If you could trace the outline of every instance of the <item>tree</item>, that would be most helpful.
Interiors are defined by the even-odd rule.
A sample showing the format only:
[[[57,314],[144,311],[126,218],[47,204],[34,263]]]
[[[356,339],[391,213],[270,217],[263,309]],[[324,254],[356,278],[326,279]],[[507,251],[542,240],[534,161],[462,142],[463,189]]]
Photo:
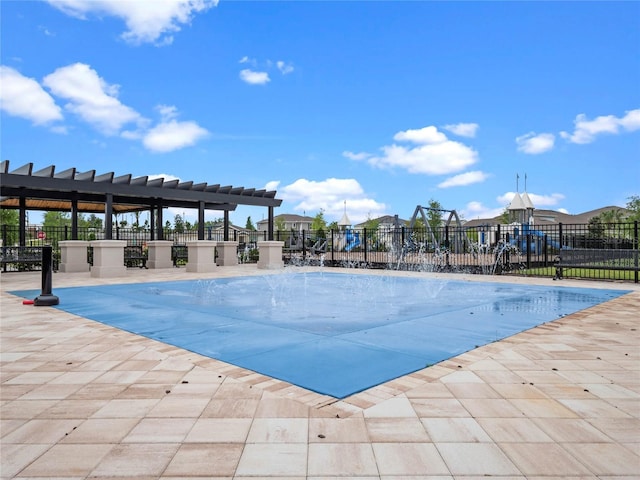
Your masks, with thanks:
[[[327,225],[327,229],[330,231],[339,230],[339,226],[336,220]]]
[[[181,215],[180,214],[176,214],[174,218],[174,228],[176,233],[184,233],[185,229],[185,226],[184,221]]]
[[[0,212],[0,224],[6,225],[17,226],[19,225],[19,211],[15,209],[2,209]]]
[[[413,227],[413,231],[409,232],[413,240],[417,242],[421,242],[425,241],[426,235],[426,227],[422,217],[416,217]]]
[[[628,201],[626,207],[630,212],[626,220],[630,222],[636,221],[640,222],[640,196],[636,195],[632,195],[634,196],[628,197]]]
[[[69,212],[48,211],[44,214],[43,221],[43,227],[56,227],[71,226],[71,216]]]
[[[19,240],[19,234],[18,230],[19,222],[19,211],[14,209],[2,209],[0,212],[0,222],[3,226],[2,231],[2,239],[3,245],[8,246],[17,244]]]
[[[367,234],[367,239],[369,243],[373,248],[377,250],[379,246],[378,243],[378,228],[380,223],[379,220],[372,219],[369,214],[363,226],[366,230]]]
[[[623,210],[619,209],[613,209],[601,212],[597,217],[601,223],[605,224],[618,223],[622,222],[624,215]]]
[[[589,237],[595,238],[599,238],[603,237],[604,233],[604,227],[601,220],[599,215],[593,217],[589,219],[588,226],[588,231]]]
[[[442,205],[437,201],[431,198],[428,203],[429,208],[427,212],[427,220],[431,229],[434,233],[439,231],[442,226]]]
[[[316,215],[312,221],[311,226],[311,230],[316,232],[317,238],[326,238],[325,231],[327,227],[326,221],[324,218],[324,213],[322,208]]]
[[[275,218],[275,227],[276,231],[280,232],[284,232],[285,230],[285,221],[283,216],[279,216]]]
[[[501,224],[506,225],[510,223],[510,214],[507,206],[505,208],[502,214],[500,215],[499,220]]]
[[[133,225],[133,226],[137,231],[140,227],[140,211],[135,211],[133,214],[135,219]]]
[[[248,216],[247,219],[245,229],[251,231],[255,231],[256,229],[252,221],[250,216]]]
[[[316,230],[325,229],[327,226],[326,221],[324,218],[324,211],[321,209],[315,216],[312,221],[311,228],[311,230]]]
[[[78,224],[80,226],[97,229],[103,229],[103,220],[99,217],[92,213],[86,218],[83,216],[79,219]]]

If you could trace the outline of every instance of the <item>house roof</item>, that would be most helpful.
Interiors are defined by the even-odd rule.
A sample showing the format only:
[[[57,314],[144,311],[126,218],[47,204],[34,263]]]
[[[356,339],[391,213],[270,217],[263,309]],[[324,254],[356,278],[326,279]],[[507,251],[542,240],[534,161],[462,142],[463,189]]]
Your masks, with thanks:
[[[274,217],[274,220],[282,219],[286,222],[295,222],[299,223],[302,222],[309,223],[313,222],[314,218],[313,217],[297,215],[298,214],[279,214]],[[257,222],[257,224],[264,224],[268,222],[267,218]]]
[[[378,222],[378,224],[394,225],[396,221],[396,215],[384,215],[371,220]],[[400,226],[408,225],[409,221],[398,217],[398,222]],[[368,222],[363,222],[356,225],[358,227],[365,225]]]
[[[523,204],[526,209],[533,209],[535,208],[527,192],[524,192],[522,195],[522,200]]]
[[[561,223],[566,224],[587,224],[591,218],[595,217],[604,212],[612,210],[620,210],[628,212],[626,208],[615,206],[608,206],[577,214],[570,214],[552,210],[544,209],[535,209],[533,213],[534,221],[535,225],[548,225]],[[490,218],[469,220],[465,223],[465,227],[475,227],[489,225],[503,224],[502,216]]]
[[[508,208],[508,210],[522,210],[526,209],[525,205],[521,196],[519,193],[516,193],[513,198]]]

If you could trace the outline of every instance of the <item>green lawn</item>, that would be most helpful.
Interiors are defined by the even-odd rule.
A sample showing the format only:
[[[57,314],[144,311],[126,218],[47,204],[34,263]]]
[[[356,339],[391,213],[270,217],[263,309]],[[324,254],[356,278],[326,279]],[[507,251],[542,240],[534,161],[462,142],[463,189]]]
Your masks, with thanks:
[[[599,279],[610,280],[635,281],[636,276],[636,272],[631,271],[600,269],[576,268],[563,268],[563,278],[570,278]],[[542,267],[522,270],[519,272],[525,275],[545,277],[555,277],[556,273],[556,268],[552,266],[548,267]]]

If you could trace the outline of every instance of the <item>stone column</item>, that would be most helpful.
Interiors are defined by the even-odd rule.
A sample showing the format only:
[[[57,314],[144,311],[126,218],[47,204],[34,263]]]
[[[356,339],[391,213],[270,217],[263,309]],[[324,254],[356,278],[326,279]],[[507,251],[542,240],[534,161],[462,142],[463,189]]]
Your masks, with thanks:
[[[170,241],[158,240],[147,241],[148,253],[148,257],[147,264],[148,268],[152,269],[171,268],[173,265],[171,257],[171,248],[174,242]]]
[[[60,271],[65,273],[74,272],[90,272],[90,265],[87,259],[88,247],[90,243],[89,241],[76,240],[67,240],[65,241],[60,241],[59,243],[61,254],[61,262],[59,268]]]
[[[218,241],[216,247],[218,256],[217,261],[217,266],[227,266],[238,265],[238,255],[237,257],[238,242],[234,241]]]
[[[124,248],[126,245],[126,241],[114,240],[98,240],[96,241],[91,241],[90,245],[93,249],[93,265],[91,268],[91,276],[100,278],[107,277],[126,276],[126,268],[124,265]]]
[[[284,268],[284,263],[282,257],[282,249],[285,242],[279,241],[259,241],[257,244],[259,252],[259,257],[257,265],[259,269],[277,269]]]
[[[215,249],[217,241],[202,240],[186,242],[188,250],[188,259],[186,267],[186,272],[193,272],[204,273],[213,271],[216,267],[215,258]]]

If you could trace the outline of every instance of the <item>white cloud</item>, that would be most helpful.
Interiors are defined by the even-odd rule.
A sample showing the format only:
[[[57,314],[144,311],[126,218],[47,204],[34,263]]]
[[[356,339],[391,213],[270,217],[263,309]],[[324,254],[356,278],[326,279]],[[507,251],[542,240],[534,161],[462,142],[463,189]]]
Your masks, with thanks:
[[[546,152],[554,148],[555,136],[549,133],[536,134],[535,132],[530,132],[516,138],[517,150],[527,154],[538,154]]]
[[[371,155],[365,152],[355,153],[349,151],[345,151],[341,154],[345,157],[349,159],[358,161],[363,160],[364,160],[370,157]]]
[[[102,16],[113,16],[121,19],[125,22],[127,30],[120,36],[126,41],[132,44],[153,43],[160,45],[172,44],[173,40],[172,34],[181,30],[181,26],[189,24],[195,15],[217,5],[217,0],[165,0],[159,1],[137,0],[47,0],[49,4],[69,15],[85,20],[89,15]]]
[[[416,130],[400,131],[393,136],[395,141],[407,141],[418,145],[407,147],[395,144],[381,147],[383,155],[379,156],[371,155],[367,157],[363,154],[356,154],[365,159],[370,165],[380,168],[392,168],[396,167],[404,169],[411,173],[434,175],[438,175],[454,173],[462,170],[477,162],[478,158],[476,151],[461,143],[450,140],[434,126],[431,126]]]
[[[36,80],[24,76],[12,67],[0,66],[0,100],[0,108],[10,115],[27,119],[37,125],[43,125],[63,119],[61,108],[56,104],[54,100],[41,86]]]
[[[265,185],[264,189],[268,191],[273,191],[278,189],[280,182],[281,181],[270,181]]]
[[[447,188],[459,186],[464,186],[477,183],[481,183],[489,177],[489,174],[481,171],[473,171],[469,172],[466,172],[447,179],[439,184],[438,185],[439,188]]]
[[[239,75],[242,80],[246,83],[254,85],[262,85],[268,83],[270,80],[269,76],[267,72],[260,72],[254,71],[250,69],[242,69]]]
[[[254,67],[255,68],[257,68],[257,63],[256,59],[251,58],[245,55],[240,59],[238,63],[243,64],[248,64]]]
[[[179,122],[175,120],[168,120],[161,123],[149,130],[144,136],[142,141],[144,146],[151,151],[156,152],[163,153],[194,145],[199,140],[209,135],[207,130],[201,127],[194,122],[189,121],[183,122]]]
[[[294,210],[298,212],[313,216],[322,210],[328,222],[339,220],[344,212],[346,200],[347,215],[354,224],[365,221],[369,217],[374,218],[385,214],[386,205],[375,201],[366,194],[357,180],[353,179],[345,179],[329,178],[322,181],[315,181],[304,179],[299,179],[289,185],[283,187],[278,190],[278,197],[294,204]]]
[[[406,141],[421,144],[434,144],[443,143],[447,141],[446,135],[438,131],[436,127],[432,126],[428,126],[421,129],[412,129],[399,132],[394,135],[393,139],[397,141]]]
[[[636,109],[626,112],[625,116],[621,118],[619,122],[622,127],[628,131],[634,131],[640,129],[640,109]]]
[[[178,114],[177,112],[177,108],[174,106],[163,105],[159,105],[155,107],[157,108],[156,109],[160,114],[163,121],[167,121],[176,118]]]
[[[481,219],[487,219],[496,217],[502,215],[513,199],[515,192],[506,192],[496,198],[500,207],[489,207],[477,201],[469,202],[460,212],[466,220]],[[542,195],[527,192],[535,208],[539,208],[554,207],[566,197],[562,194],[558,193],[554,193],[550,195]],[[558,209],[558,210],[566,213],[566,209]]]
[[[479,127],[479,125],[475,123],[461,123],[457,124],[452,124],[446,125],[442,128],[451,132],[456,135],[471,138],[475,137],[477,131]]]
[[[640,129],[640,109],[627,111],[623,117],[617,117],[613,115],[599,116],[592,120],[588,120],[585,114],[578,114],[574,122],[575,126],[574,132],[571,134],[567,132],[560,132],[561,136],[572,143],[581,144],[585,144],[593,142],[598,135],[605,134],[620,134],[621,130],[632,131]]]
[[[142,125],[145,121],[136,111],[120,102],[117,97],[119,87],[115,85],[109,85],[88,65],[80,63],[59,68],[51,74],[44,78],[43,83],[55,96],[63,98],[70,102],[65,105],[65,109],[76,114],[84,120],[106,135],[113,135],[118,133],[125,125],[131,123]]]
[[[148,179],[149,181],[160,178],[164,178],[165,181],[177,180],[181,181],[180,177],[178,177],[174,175],[161,173],[162,174],[154,174],[148,175]]]
[[[468,202],[464,208],[460,210],[459,214],[461,214],[466,220],[495,218],[500,215],[504,212],[504,207],[491,208],[484,205],[480,202],[476,201]]]
[[[548,207],[557,205],[561,201],[566,197],[562,194],[558,193],[554,193],[549,195],[543,195],[527,192],[535,208]],[[515,192],[507,192],[497,198],[498,202],[505,206],[509,205],[515,195]]]
[[[270,71],[277,69],[283,76],[291,73],[294,71],[294,67],[292,63],[279,60],[274,63],[274,62],[268,59],[265,61],[259,61],[244,55],[239,61],[240,64],[246,64],[252,67],[250,68],[246,68],[240,71],[239,75],[241,79],[246,83],[254,85],[262,85],[271,81],[269,74]]]
[[[291,73],[295,70],[294,69],[293,65],[290,63],[288,64],[283,61],[277,61],[276,63],[277,67],[283,75],[286,75]]]
[[[176,120],[178,113],[176,106],[159,105],[155,108],[160,113],[161,120],[159,124],[149,130],[149,120],[144,118],[133,109],[121,103],[117,98],[119,86],[107,84],[90,66],[80,63],[67,66],[59,68],[43,79],[43,83],[56,96],[68,100],[64,108],[73,113],[105,135],[109,136],[118,135],[129,140],[141,140],[144,146],[153,152],[166,152],[193,145],[199,140],[209,135],[208,131],[192,121],[180,122]],[[12,68],[0,66],[0,80],[2,84],[0,91],[0,105],[8,114],[23,117],[32,120],[34,124],[43,124],[62,119],[61,109],[54,103],[54,99],[34,80],[23,76]],[[51,128],[55,133],[67,133],[67,127],[56,125]],[[126,130],[125,127],[134,127]]]

